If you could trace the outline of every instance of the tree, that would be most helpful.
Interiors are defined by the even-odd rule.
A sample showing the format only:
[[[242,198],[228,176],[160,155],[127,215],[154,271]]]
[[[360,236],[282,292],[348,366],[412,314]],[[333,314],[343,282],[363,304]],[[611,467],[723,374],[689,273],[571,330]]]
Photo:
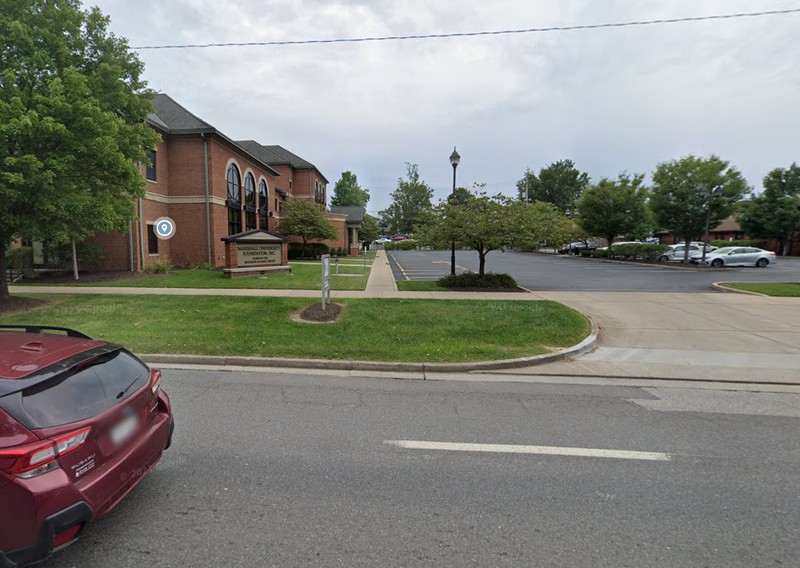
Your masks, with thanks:
[[[786,255],[793,235],[800,230],[800,168],[794,163],[787,169],[777,168],[768,173],[764,178],[763,183],[764,191],[758,196],[753,196],[745,206],[738,220],[742,229],[751,237],[765,239],[776,239],[779,243],[779,249],[782,255]]]
[[[399,178],[397,189],[390,194],[393,201],[387,209],[380,212],[382,225],[387,227],[393,232],[410,233],[414,230],[414,226],[422,220],[424,212],[431,208],[431,199],[434,191],[424,182],[420,178],[417,165],[406,163],[406,179]]]
[[[359,185],[356,175],[349,171],[346,171],[341,174],[341,178],[337,181],[334,187],[333,196],[331,200],[331,206],[339,207],[342,206],[352,206],[365,207],[370,198],[369,191]]]
[[[486,257],[490,252],[508,247],[524,246],[554,237],[560,238],[560,234],[553,235],[564,229],[566,219],[550,204],[539,203],[525,204],[511,201],[501,196],[490,197],[485,194],[472,195],[465,203],[445,201],[433,209],[426,223],[421,226],[417,236],[418,240],[435,248],[446,247],[453,241],[458,246],[469,248],[479,253],[479,274],[484,276]]]
[[[285,202],[277,229],[279,233],[298,237],[302,239],[302,245],[301,256],[305,257],[306,251],[306,245],[309,240],[316,241],[337,239],[339,235],[335,227],[326,219],[321,206],[306,200],[297,200]]]
[[[748,190],[747,183],[738,170],[716,156],[703,159],[691,155],[681,159],[658,164],[652,176],[653,182],[650,205],[659,226],[667,230],[687,243],[703,234],[707,223],[711,227],[716,226],[733,212],[737,204]],[[684,259],[688,261],[688,245]]]
[[[4,251],[15,237],[42,239],[58,242],[80,239],[102,230],[124,230],[127,221],[134,216],[133,198],[143,196],[144,180],[137,165],[146,159],[146,150],[154,148],[159,136],[144,122],[152,107],[152,95],[140,77],[144,68],[125,40],[107,32],[109,20],[96,9],[82,11],[79,0],[4,0],[0,12],[0,298],[8,296]]]
[[[359,231],[359,235],[362,242],[366,243],[370,243],[376,240],[380,236],[381,232],[378,220],[373,216],[366,214],[364,217],[363,225]]]
[[[525,176],[517,183],[520,199],[524,200],[527,194],[529,202],[538,201],[552,203],[562,212],[566,214],[572,214],[576,203],[583,191],[589,184],[589,177],[587,173],[579,171],[570,159],[555,162],[541,169],[537,177],[530,169],[526,170]]]
[[[577,222],[588,234],[606,237],[609,247],[616,236],[634,233],[648,216],[646,201],[646,189],[642,186],[644,175],[636,175],[632,178],[622,172],[615,182],[604,177],[595,185],[586,189],[577,204]]]
[[[521,201],[533,202],[537,200],[535,196],[541,196],[541,185],[536,173],[529,168],[527,168],[523,177],[517,183],[518,194]]]

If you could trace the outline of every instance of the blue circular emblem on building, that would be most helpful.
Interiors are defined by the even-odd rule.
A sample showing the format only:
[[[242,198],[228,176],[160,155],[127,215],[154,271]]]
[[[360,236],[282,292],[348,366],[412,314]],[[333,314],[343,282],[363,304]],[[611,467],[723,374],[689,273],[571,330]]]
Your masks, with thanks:
[[[175,235],[175,223],[170,217],[161,217],[154,222],[154,229],[155,235],[160,239],[168,239]]]

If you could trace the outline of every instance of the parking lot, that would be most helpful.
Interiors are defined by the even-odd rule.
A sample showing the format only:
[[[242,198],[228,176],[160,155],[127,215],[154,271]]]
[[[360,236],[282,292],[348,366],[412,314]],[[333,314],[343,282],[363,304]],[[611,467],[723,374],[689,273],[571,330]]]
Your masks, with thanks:
[[[692,292],[708,292],[713,282],[728,281],[800,282],[800,257],[780,257],[776,265],[764,269],[748,268],[705,269],[675,265],[626,263],[561,255],[494,251],[487,256],[487,271],[510,273],[520,286],[533,290]],[[450,251],[390,251],[388,255],[396,280],[436,280],[450,272]],[[478,254],[474,251],[456,251],[457,272],[478,271]]]

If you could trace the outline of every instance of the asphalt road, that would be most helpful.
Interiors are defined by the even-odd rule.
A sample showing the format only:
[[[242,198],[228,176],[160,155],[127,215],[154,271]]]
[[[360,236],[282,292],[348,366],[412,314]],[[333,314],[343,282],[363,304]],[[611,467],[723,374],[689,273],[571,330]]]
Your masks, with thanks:
[[[800,258],[779,258],[777,264],[764,269],[737,267],[717,270],[620,263],[562,255],[494,251],[487,255],[487,271],[511,274],[521,286],[534,290],[621,291],[709,291],[712,283],[719,281],[735,281],[800,282]],[[388,254],[396,280],[435,280],[450,273],[450,251],[392,251]],[[478,271],[478,254],[473,251],[457,251],[456,263],[460,272],[464,270]]]
[[[414,381],[252,372],[168,371],[164,380],[173,400],[177,422],[174,444],[157,468],[110,516],[91,527],[85,537],[44,564],[49,567],[230,566],[386,566],[743,567],[800,566],[800,394],[567,385]],[[650,453],[610,457],[509,453],[509,444],[518,452],[569,451],[580,448]],[[414,449],[418,442],[485,444],[469,448]]]

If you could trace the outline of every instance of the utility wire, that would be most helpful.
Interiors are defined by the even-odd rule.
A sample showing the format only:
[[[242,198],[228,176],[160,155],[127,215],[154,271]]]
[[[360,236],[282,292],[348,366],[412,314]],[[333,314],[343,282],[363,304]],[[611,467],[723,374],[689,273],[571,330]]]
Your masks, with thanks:
[[[504,35],[585,30],[628,27],[728,19],[757,17],[800,13],[800,8],[742,13],[663,19],[580,25],[502,30],[435,34],[405,35],[344,38],[296,40],[284,40],[252,42],[208,43],[202,44],[148,45],[131,47],[136,50],[155,49],[182,49],[228,47],[279,46],[346,43],[415,40]]]

